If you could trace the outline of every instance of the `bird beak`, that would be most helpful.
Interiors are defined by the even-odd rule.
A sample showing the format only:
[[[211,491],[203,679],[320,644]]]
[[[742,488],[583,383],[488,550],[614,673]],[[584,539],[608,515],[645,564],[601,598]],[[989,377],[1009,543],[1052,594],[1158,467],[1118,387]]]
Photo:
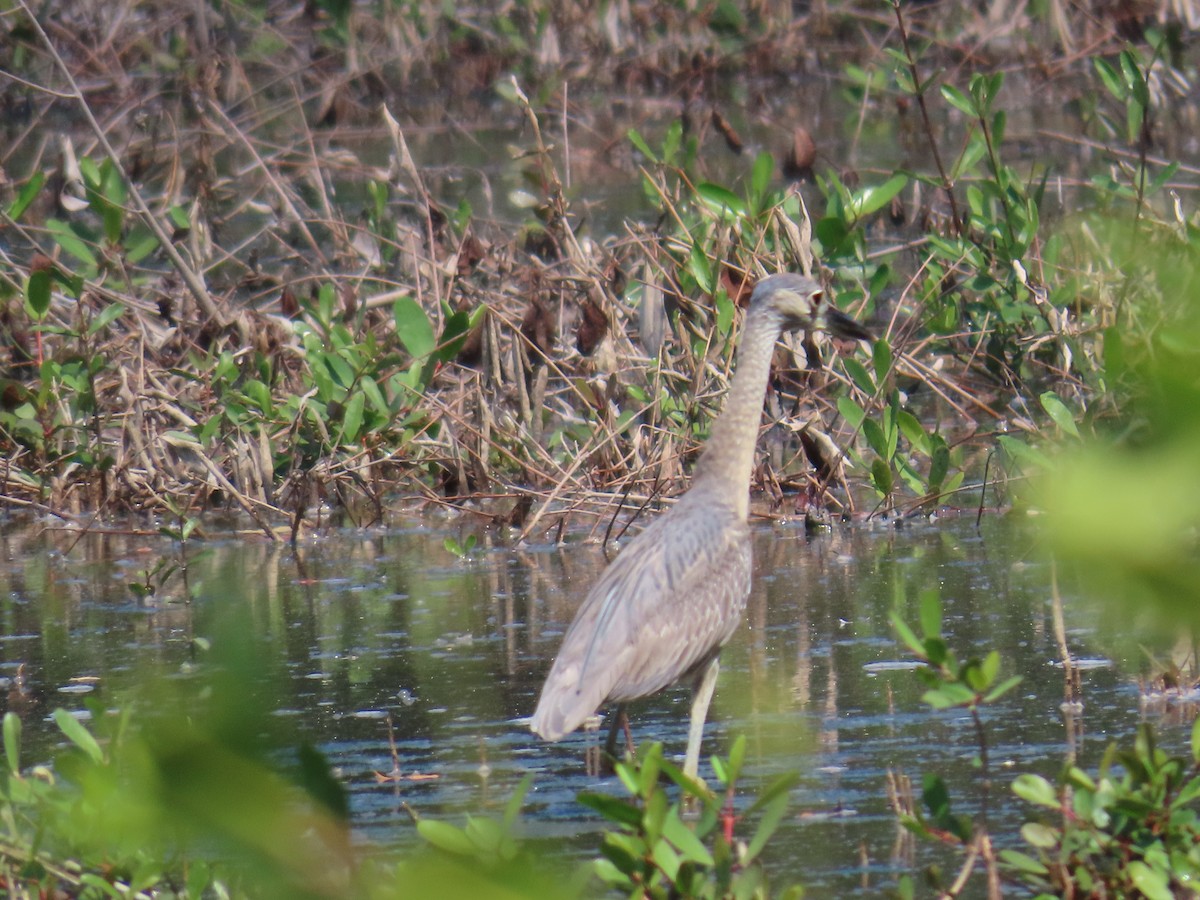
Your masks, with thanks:
[[[872,335],[869,330],[852,318],[831,305],[827,304],[823,310],[824,318],[824,327],[832,335],[837,338],[872,341]]]

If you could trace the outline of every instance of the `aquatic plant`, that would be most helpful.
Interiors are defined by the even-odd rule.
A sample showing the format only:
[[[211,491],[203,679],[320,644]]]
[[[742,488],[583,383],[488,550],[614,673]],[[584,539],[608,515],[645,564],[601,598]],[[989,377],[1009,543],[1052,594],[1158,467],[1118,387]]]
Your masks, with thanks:
[[[1027,774],[1017,777],[1011,788],[1020,798],[1053,814],[1053,819],[1029,822],[1020,831],[1032,851],[1001,850],[1000,857],[1022,882],[1049,895],[1064,896],[1074,892],[1118,896],[1143,896],[1152,900],[1167,900],[1192,892],[1200,876],[1200,724],[1198,720],[1192,730],[1189,756],[1173,755],[1159,747],[1152,726],[1143,722],[1130,750],[1111,743],[1094,777],[1075,765],[1065,766],[1055,784],[1040,775]]]
[[[952,893],[959,891],[978,863],[982,862],[991,897],[998,891],[999,873],[988,818],[994,772],[989,760],[989,745],[980,709],[999,700],[1022,681],[1020,675],[1001,679],[1002,655],[994,649],[982,658],[972,657],[960,662],[943,635],[941,601],[936,591],[924,591],[919,600],[920,635],[907,624],[899,608],[892,611],[891,621],[900,639],[923,665],[915,673],[928,688],[922,699],[935,710],[965,709],[971,718],[976,741],[978,777],[976,781],[976,814],[972,817],[954,809],[950,788],[941,774],[929,773],[922,778],[923,813],[902,793],[892,795],[901,823],[915,835],[961,848],[965,857],[960,872],[950,881]],[[913,896],[912,882],[906,875],[901,881],[900,896]],[[931,872],[926,875],[940,882],[938,873]]]
[[[783,152],[747,135],[728,84],[734,70],[777,76],[779,60],[807,59],[805,22],[713,4],[684,16],[677,4],[651,3],[655,13],[564,11],[534,2],[472,16],[410,4],[316,4],[297,20],[272,20],[259,2],[211,9],[194,33],[179,38],[161,21],[122,43],[75,9],[68,26],[114,50],[114,72],[91,71],[92,58],[56,44],[22,6],[11,46],[23,79],[5,87],[8,107],[39,119],[63,109],[80,120],[51,154],[15,152],[7,169],[6,223],[12,235],[0,282],[8,359],[0,421],[8,495],[59,513],[234,506],[273,536],[284,521],[295,535],[331,510],[358,522],[376,519],[389,492],[456,498],[498,495],[526,536],[566,497],[603,517],[622,494],[639,504],[677,489],[718,405],[745,288],[764,270],[823,268],[839,305],[888,318],[873,368],[834,365],[846,380],[836,409],[806,411],[782,472],[762,472],[762,483],[853,506],[860,486],[884,509],[907,513],[943,504],[984,506],[983,476],[999,491],[991,422],[1012,422],[1018,431],[1000,436],[1005,475],[1020,476],[1068,419],[1106,416],[1120,404],[1119,346],[1153,330],[1152,287],[1123,276],[1088,214],[1046,225],[1052,166],[1017,163],[1021,146],[1007,133],[1009,77],[985,70],[949,80],[941,70],[957,22],[989,36],[969,8],[938,17],[915,5],[893,4],[894,32],[851,6],[834,5],[812,25],[861,29],[890,43],[842,63],[854,132],[894,140],[908,108],[921,112],[912,136],[928,147],[932,168],[863,173],[796,149],[802,123],[778,123],[792,141]],[[1148,151],[1177,99],[1179,34],[1149,29],[1145,49],[1111,42],[1099,49],[1079,94],[1085,124],[1127,169],[1096,168],[1078,198],[1108,221],[1129,209],[1142,247],[1191,235],[1186,216],[1164,201],[1179,166]],[[591,235],[581,155],[572,153],[566,54],[598,80],[662,79],[695,85],[672,122],[629,127],[627,176],[645,201],[623,234]],[[452,103],[494,93],[507,101],[496,112],[522,131],[503,170],[526,220],[509,232],[477,214],[454,178],[415,161],[410,143],[422,112],[386,90],[391,78],[410,86],[445,77]],[[80,91],[78,75],[110,81],[121,68],[158,75],[162,101],[136,120],[106,110],[103,90]],[[1021,59],[1071,35],[1071,13],[1036,14],[1009,49]],[[338,129],[375,121],[393,164],[384,172]],[[778,370],[781,421],[814,348],[797,348]],[[217,42],[210,27],[234,8],[248,25]],[[815,191],[780,179],[782,160]],[[936,395],[942,412],[932,418],[920,392]],[[846,473],[850,495],[826,490]]]
[[[608,886],[623,892],[638,891],[649,897],[729,897],[771,896],[759,857],[781,821],[787,806],[787,792],[797,779],[794,773],[782,774],[768,783],[747,807],[739,811],[734,804],[746,750],[744,735],[734,740],[727,758],[713,757],[714,774],[720,790],[713,792],[684,775],[682,771],[663,758],[661,744],[652,744],[632,760],[615,763],[617,774],[634,803],[597,793],[585,793],[578,798],[617,827],[605,835],[602,847],[603,858],[595,862],[594,873]],[[679,788],[679,800],[670,800],[660,775]],[[738,833],[758,813],[758,821],[752,833],[739,838]],[[796,886],[772,896],[795,897],[802,891]]]
[[[966,708],[975,729],[978,775],[970,800],[977,812],[973,817],[955,810],[949,785],[939,773],[922,776],[922,812],[903,791],[893,795],[901,822],[915,835],[960,849],[963,859],[959,872],[949,881],[932,866],[924,875],[953,893],[960,892],[977,866],[982,865],[989,896],[999,896],[1005,882],[1046,897],[1137,895],[1165,900],[1187,890],[1200,874],[1200,720],[1192,726],[1190,756],[1172,755],[1158,746],[1153,726],[1142,722],[1130,750],[1110,744],[1095,776],[1084,771],[1070,753],[1055,782],[1031,771],[1016,775],[1010,789],[1023,800],[1054,813],[1054,819],[1026,822],[1019,831],[1030,852],[1006,846],[1008,836],[991,833],[988,815],[995,772],[990,763],[987,733],[978,710],[1000,699],[1021,681],[1020,677],[998,678],[1002,662],[998,650],[960,664],[942,636],[941,609],[936,593],[926,592],[920,599],[920,636],[907,624],[898,609],[891,617],[900,639],[925,665],[916,674],[929,688],[922,699],[934,709]],[[1071,660],[1058,611],[1058,639],[1065,655],[1064,668],[1071,689]],[[912,878],[904,875],[899,886],[900,896],[916,896]],[[1077,695],[1069,694],[1065,708],[1078,703]]]

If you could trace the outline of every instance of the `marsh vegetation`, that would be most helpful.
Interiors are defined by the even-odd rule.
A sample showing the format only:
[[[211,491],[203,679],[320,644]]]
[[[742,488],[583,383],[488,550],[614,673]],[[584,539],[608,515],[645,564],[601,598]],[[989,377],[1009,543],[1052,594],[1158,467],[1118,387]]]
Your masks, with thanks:
[[[1200,413],[1196,4],[1185,1],[1152,8],[1060,4],[815,4],[640,2],[572,5],[526,1],[480,7],[377,1],[26,4],[0,5],[0,467],[4,529],[48,529],[47,559],[109,530],[162,541],[126,585],[139,610],[185,608],[205,595],[190,564],[208,537],[235,530],[299,547],[337,527],[388,528],[398,516],[447,510],[466,524],[444,546],[465,567],[480,546],[610,537],[680,492],[729,381],[742,304],[757,277],[779,270],[811,272],[877,336],[870,350],[795,339],[778,350],[754,487],[758,521],[831,518],[861,527],[923,519],[1040,513],[1036,540],[1080,586],[1071,597],[1114,599],[1117,620],[1168,634],[1147,644],[1158,686],[1185,697],[1193,680]],[[186,634],[208,700],[182,722],[165,713],[182,702],[132,683],[85,727],[61,712],[56,723],[72,748],[51,768],[22,754],[21,698],[29,686],[19,639],[5,655],[12,713],[5,721],[6,880],[13,891],[372,894],[424,877],[497,891],[594,890],[541,871],[512,837],[522,792],[500,818],[422,829],[445,852],[473,863],[365,861],[347,836],[345,791],[308,744],[285,753],[254,724],[273,711],[246,701],[237,626]],[[941,632],[946,597],[896,591],[891,641],[927,667],[927,701],[976,721],[980,769],[969,788],[927,779],[922,802],[896,789],[896,806],[915,832],[963,852],[938,889],[1169,896],[1195,874],[1193,750],[1142,730],[1120,763],[1022,774],[1020,796],[1059,817],[1026,832],[1022,858],[1001,859],[988,836],[987,707],[1003,702],[1010,654],[980,634],[957,648]],[[601,878],[629,893],[762,891],[751,864],[779,820],[787,788],[764,788],[763,826],[740,860],[715,806],[685,838],[653,776],[671,763],[652,752],[623,772],[635,806],[588,801],[614,824]],[[730,739],[718,781],[739,782],[738,742]],[[965,820],[949,796],[974,797]],[[222,640],[221,666],[204,654]]]

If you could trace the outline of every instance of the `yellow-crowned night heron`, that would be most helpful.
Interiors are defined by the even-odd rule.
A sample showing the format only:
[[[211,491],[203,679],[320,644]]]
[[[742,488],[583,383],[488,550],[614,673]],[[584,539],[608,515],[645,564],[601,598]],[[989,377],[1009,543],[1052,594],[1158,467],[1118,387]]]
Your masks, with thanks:
[[[565,636],[531,721],[531,730],[551,742],[576,729],[604,703],[617,703],[619,716],[624,703],[653,694],[681,680],[693,683],[693,699],[684,773],[697,776],[702,731],[718,672],[718,654],[739,625],[751,586],[751,539],[747,522],[750,480],[774,344],[783,330],[823,329],[843,338],[868,339],[865,328],[824,301],[822,287],[810,278],[785,272],[762,279],[753,290],[738,353],[737,369],[725,404],[696,467],[690,491],[628,544],[591,589]]]

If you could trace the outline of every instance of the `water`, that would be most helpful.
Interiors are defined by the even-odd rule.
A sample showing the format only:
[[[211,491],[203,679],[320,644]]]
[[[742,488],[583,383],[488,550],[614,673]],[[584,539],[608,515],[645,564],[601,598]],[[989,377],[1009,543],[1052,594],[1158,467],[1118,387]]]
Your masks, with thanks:
[[[179,573],[149,602],[130,592],[174,546],[155,535],[113,534],[74,539],[61,533],[9,528],[0,539],[6,559],[0,616],[0,673],[12,685],[20,669],[30,695],[24,714],[35,760],[57,738],[46,717],[58,705],[87,716],[87,701],[118,707],[149,678],[192,678],[231,634],[253,643],[260,668],[246,694],[268,711],[263,727],[312,741],[326,753],[350,792],[357,840],[385,850],[417,840],[407,809],[461,823],[464,813],[498,809],[526,772],[537,774],[524,811],[524,835],[538,847],[581,859],[596,851],[601,823],[574,799],[581,789],[620,792],[614,778],[589,775],[584,758],[602,737],[579,733],[551,746],[533,739],[525,724],[562,633],[605,560],[600,546],[577,539],[564,545],[514,549],[485,531],[470,558],[461,561],[442,546],[444,537],[466,535],[459,520],[397,522],[386,530],[327,534],[292,551],[249,536],[189,543],[187,578],[196,600],[186,603]],[[736,734],[748,736],[747,789],[789,769],[800,774],[787,818],[767,856],[778,883],[800,879],[818,898],[881,888],[912,867],[950,859],[905,838],[888,803],[888,772],[911,778],[919,798],[921,774],[939,772],[950,783],[957,811],[973,813],[979,802],[972,761],[977,752],[972,723],[961,711],[931,712],[909,655],[894,636],[888,613],[898,601],[914,624],[920,593],[938,591],[951,644],[963,657],[999,649],[1006,674],[1023,674],[1023,684],[984,714],[993,771],[992,831],[1012,836],[1028,811],[1006,787],[1017,772],[1057,773],[1070,735],[1062,714],[1063,678],[1050,617],[1050,572],[1031,524],[1011,516],[912,525],[846,528],[810,538],[798,524],[763,523],[755,526],[756,579],[744,626],[726,650],[704,749],[725,754]],[[1102,633],[1093,610],[1071,592],[1069,574],[1061,573],[1072,652],[1086,659],[1083,714],[1072,728],[1082,763],[1094,764],[1109,741],[1130,735],[1144,713],[1131,675],[1144,663],[1135,641]],[[681,759],[686,739],[688,692],[679,689],[644,702],[631,710],[636,737],[664,741],[669,754]],[[398,755],[401,781],[378,779],[393,770],[389,726]],[[1164,742],[1181,743],[1183,726],[1164,723]]]

